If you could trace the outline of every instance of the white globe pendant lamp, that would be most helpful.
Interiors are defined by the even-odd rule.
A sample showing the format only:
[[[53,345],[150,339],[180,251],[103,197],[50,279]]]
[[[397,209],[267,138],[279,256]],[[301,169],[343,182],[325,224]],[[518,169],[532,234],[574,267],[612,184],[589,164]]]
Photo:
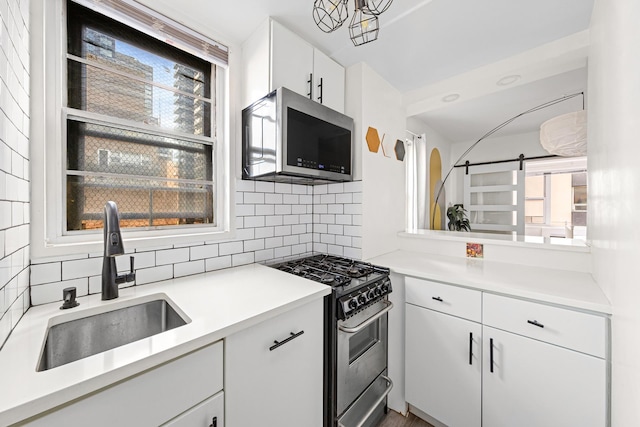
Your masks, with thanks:
[[[555,117],[543,123],[540,128],[540,141],[543,148],[551,154],[566,157],[570,157],[583,156],[587,154],[587,114],[586,110],[580,110]]]

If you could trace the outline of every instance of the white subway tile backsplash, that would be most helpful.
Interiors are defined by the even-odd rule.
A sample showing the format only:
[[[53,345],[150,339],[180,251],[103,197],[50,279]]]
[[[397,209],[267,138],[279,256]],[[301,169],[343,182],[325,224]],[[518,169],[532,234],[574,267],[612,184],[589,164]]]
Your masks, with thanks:
[[[269,238],[265,239],[265,243],[264,247],[265,249],[269,249],[283,246],[284,242],[283,237],[271,237],[273,238]]]
[[[265,202],[265,194],[263,193],[257,193],[247,192],[245,193],[244,194],[244,203],[247,204],[264,204]]]
[[[306,223],[302,223],[300,224],[292,225],[292,234],[303,234],[307,232],[307,225]]]
[[[275,258],[274,251],[274,249],[266,249],[264,250],[256,251],[255,254],[255,262],[261,262],[271,260]]]
[[[174,264],[174,277],[181,277],[205,272],[205,263],[204,258],[200,260],[193,261],[187,262]]]
[[[289,246],[296,245],[300,243],[300,240],[298,235],[292,235],[288,236],[284,236],[283,241],[283,245],[285,246]]]
[[[341,214],[345,213],[344,210],[344,205],[340,204],[331,204],[333,205],[328,205],[328,213],[331,214]]]
[[[333,245],[329,244],[327,247],[327,252],[331,255],[339,256],[343,256],[344,254],[344,248],[341,246]]]
[[[102,266],[102,258],[88,258],[84,259],[71,261],[66,261],[62,262],[62,281],[79,278],[86,278],[94,275],[101,274]]]
[[[320,201],[321,204],[335,204],[336,202],[336,195],[334,194],[326,194],[321,196]]]
[[[275,248],[274,251],[275,257],[278,258],[283,257],[287,257],[292,255],[292,249],[289,245],[285,247]]]
[[[298,224],[300,223],[300,219],[299,215],[285,215],[283,218],[283,224],[286,225],[291,225]]]
[[[248,228],[263,227],[266,225],[265,222],[265,216],[250,216],[244,218],[244,228]]]
[[[222,256],[214,258],[206,259],[205,262],[205,267],[206,271],[212,271],[221,269],[231,267],[232,258],[230,254],[226,256]]]
[[[351,193],[340,193],[335,195],[336,199],[336,203],[344,204],[353,202],[353,194]]]
[[[255,190],[256,192],[269,193],[274,193],[275,190],[275,186],[273,182],[269,182],[257,181],[255,183]]]
[[[335,223],[337,224],[348,225],[352,225],[352,215],[336,215],[335,219]]]
[[[349,236],[340,235],[336,235],[335,238],[335,244],[342,246],[352,246],[352,240],[353,238]]]
[[[236,254],[232,255],[232,266],[237,266],[249,264],[253,263],[255,259],[254,257],[254,253],[252,252],[244,252],[246,253]]]
[[[271,204],[266,204],[262,205],[256,205],[255,208],[255,214],[258,215],[263,215],[265,216],[270,215],[274,215],[275,211],[275,206]]]
[[[268,263],[316,252],[355,257],[361,257],[361,196],[356,189],[362,185],[352,183],[315,186],[302,186],[277,183],[238,181],[236,187],[235,219],[237,228],[233,239],[222,243],[187,245],[180,247],[170,246],[136,253],[137,285],[255,262]],[[32,288],[38,287],[34,304],[60,300],[62,295],[60,285],[76,278],[82,282],[86,293],[101,292],[100,270],[102,259],[100,254],[96,254],[96,258],[76,257],[47,260],[35,260],[32,275]],[[128,271],[128,257],[119,257],[118,262],[118,271]],[[18,205],[24,213],[24,205],[16,204],[11,207],[12,216],[19,220]],[[54,289],[48,295],[45,291],[47,287]],[[49,277],[53,283],[42,282]],[[16,293],[12,284],[11,297]],[[22,221],[29,220],[23,216]]]
[[[31,266],[31,285],[38,285],[46,283],[61,281],[62,279],[62,265],[59,261],[54,263],[38,264]]]
[[[292,192],[292,185],[290,184],[279,183],[275,183],[275,191],[276,193],[285,194],[291,194]]]
[[[142,269],[136,271],[136,285],[140,285],[171,279],[173,278],[174,264],[169,264],[150,268]]]
[[[190,260],[197,260],[214,257],[218,256],[218,244],[212,244],[208,245],[196,246],[190,248]]]
[[[344,234],[350,236],[357,237],[361,237],[361,226],[345,226],[344,229]]]
[[[313,194],[314,196],[317,195],[327,194],[328,192],[327,186],[326,184],[324,185],[318,185],[313,187]]]
[[[266,238],[273,237],[275,228],[273,227],[265,227],[261,228],[256,228],[255,231],[255,238]]]
[[[190,248],[178,248],[180,249],[175,249],[156,251],[156,265],[158,266],[179,263],[189,261]]]
[[[283,194],[279,194],[275,193],[277,194],[265,194],[265,203],[268,204],[272,204],[276,205],[284,203],[283,202]]]
[[[68,280],[47,284],[31,286],[31,301],[33,305],[39,305],[62,300],[63,296],[63,288],[76,287],[77,296],[86,296],[88,293],[88,278],[77,278],[79,279]]]
[[[353,182],[348,182],[344,183],[344,192],[351,193],[361,193],[362,191],[362,181],[351,181]]]
[[[255,215],[256,207],[256,205],[248,204],[237,204],[235,207],[235,214],[238,216],[251,216]]]
[[[320,223],[325,224],[335,224],[336,222],[336,215],[330,214],[324,214],[320,215]]]
[[[284,219],[283,215],[274,215],[272,216],[266,217],[265,224],[265,225],[270,227],[273,226],[279,226],[283,225],[284,221]]]
[[[243,252],[243,241],[232,241],[234,242],[222,243],[219,246],[219,254],[220,256],[240,253]]]
[[[294,184],[293,186],[292,184],[292,193],[294,194],[305,195],[308,193],[307,190],[308,187],[305,185]]]
[[[263,239],[256,239],[254,240],[248,240],[244,241],[244,251],[247,252],[251,252],[265,249],[265,240]]]
[[[284,194],[283,197],[283,203],[286,204],[290,204],[295,205],[299,204],[299,197],[301,196],[294,194]]]
[[[336,183],[332,184],[328,184],[327,191],[328,189],[328,193],[341,193],[345,192],[343,183]]]
[[[276,205],[275,207],[274,214],[279,215],[287,215],[292,213],[292,209],[296,206],[288,205],[283,205],[285,204],[281,205]]]
[[[274,235],[277,236],[283,236],[290,235],[292,230],[291,225],[283,225],[285,226],[281,226],[275,227]]]
[[[235,187],[236,191],[245,192],[251,192],[255,191],[255,183],[254,181],[246,180],[236,180],[235,183]]]
[[[344,251],[343,256],[348,257],[354,259],[361,260],[362,258],[362,251],[363,250],[350,247],[344,247]]]

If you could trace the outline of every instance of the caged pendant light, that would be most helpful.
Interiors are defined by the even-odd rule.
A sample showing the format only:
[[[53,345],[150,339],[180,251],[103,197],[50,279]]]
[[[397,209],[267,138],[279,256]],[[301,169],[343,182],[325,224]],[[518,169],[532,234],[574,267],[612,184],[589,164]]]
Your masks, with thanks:
[[[378,16],[387,10],[394,0],[354,0],[355,4],[355,10],[349,25],[349,31],[350,37],[355,46],[359,46],[376,40],[379,32],[379,25]],[[348,17],[348,0],[314,0],[313,17],[316,24],[321,30],[327,33],[332,32],[341,27]]]

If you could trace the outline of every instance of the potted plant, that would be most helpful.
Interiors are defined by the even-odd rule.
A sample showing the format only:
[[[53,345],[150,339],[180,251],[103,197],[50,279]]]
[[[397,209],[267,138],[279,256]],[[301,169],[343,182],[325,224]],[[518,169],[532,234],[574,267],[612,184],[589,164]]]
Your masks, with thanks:
[[[447,216],[449,221],[448,225],[449,231],[471,231],[470,225],[467,216],[467,211],[464,209],[462,204],[455,204],[447,208]]]

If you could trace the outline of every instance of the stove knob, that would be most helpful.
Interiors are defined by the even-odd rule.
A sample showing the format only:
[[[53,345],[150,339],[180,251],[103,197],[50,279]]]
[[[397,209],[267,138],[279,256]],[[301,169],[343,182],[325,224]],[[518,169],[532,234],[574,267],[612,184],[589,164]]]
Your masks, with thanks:
[[[364,294],[360,294],[358,298],[358,303],[361,304],[361,305],[366,303],[367,302],[367,298]]]
[[[387,283],[385,281],[380,287],[382,293],[385,294],[389,291],[389,287]]]
[[[358,307],[358,302],[356,298],[354,298],[350,300],[348,304],[349,309],[354,310]]]
[[[370,289],[367,293],[367,299],[371,300],[375,298],[376,296],[375,291],[374,289]]]
[[[382,292],[379,286],[374,289],[375,296],[378,297],[382,295]]]

